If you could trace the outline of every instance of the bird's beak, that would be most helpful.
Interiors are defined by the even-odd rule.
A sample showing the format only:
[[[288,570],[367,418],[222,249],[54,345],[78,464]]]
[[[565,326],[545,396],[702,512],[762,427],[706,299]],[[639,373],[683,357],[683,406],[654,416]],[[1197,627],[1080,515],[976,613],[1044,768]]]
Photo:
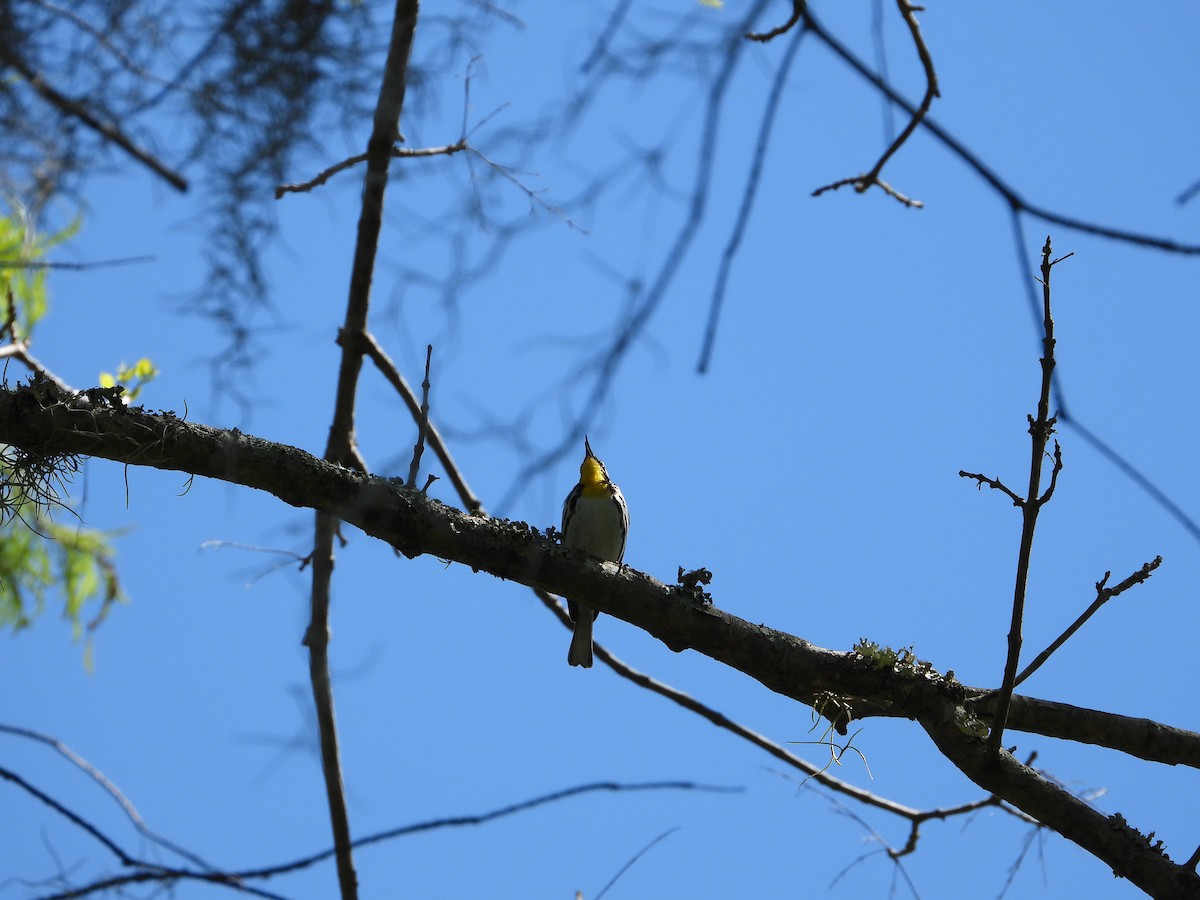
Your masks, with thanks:
[[[586,435],[585,436],[585,447],[586,457],[591,458],[595,458],[595,455],[591,449],[590,444]]]

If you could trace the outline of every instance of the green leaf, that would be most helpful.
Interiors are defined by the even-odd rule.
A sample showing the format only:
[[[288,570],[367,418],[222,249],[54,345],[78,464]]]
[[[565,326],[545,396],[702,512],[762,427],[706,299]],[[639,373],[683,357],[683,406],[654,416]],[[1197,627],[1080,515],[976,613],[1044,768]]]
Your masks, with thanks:
[[[149,358],[143,357],[131,366],[123,361],[119,365],[115,374],[107,372],[99,372],[99,383],[101,387],[110,388],[119,384],[125,387],[125,402],[130,402],[138,396],[143,388],[159,375],[159,370]]]

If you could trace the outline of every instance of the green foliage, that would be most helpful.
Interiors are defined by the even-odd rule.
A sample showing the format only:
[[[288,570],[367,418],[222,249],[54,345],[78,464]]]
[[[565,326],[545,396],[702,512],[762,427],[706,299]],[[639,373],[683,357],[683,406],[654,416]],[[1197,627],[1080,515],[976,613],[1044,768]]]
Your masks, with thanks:
[[[79,639],[84,633],[84,610],[95,600],[102,604],[87,627],[92,630],[102,621],[113,603],[123,599],[114,564],[115,553],[111,541],[113,535],[94,529],[61,525],[51,522],[46,511],[27,499],[19,508],[5,510],[10,515],[0,526],[0,628],[11,628],[15,633],[26,627],[44,610],[48,592],[59,590],[64,600],[63,616],[72,624],[75,639]]]
[[[18,207],[13,207],[8,215],[0,216],[0,302],[6,305],[4,320],[7,327],[11,328],[13,339],[28,339],[33,329],[48,311],[47,268],[36,265],[49,249],[67,240],[79,230],[79,219],[75,220],[61,231],[52,235],[39,235],[31,225],[24,211]]]
[[[158,375],[159,371],[148,358],[144,357],[131,366],[127,365],[124,361],[117,367],[116,373],[101,372],[99,376],[100,387],[111,388],[119,384],[126,388],[124,396],[126,402],[131,402],[137,398],[143,388]]]
[[[59,454],[40,454],[0,444],[0,630],[21,631],[45,610],[48,597],[57,595],[63,598],[63,617],[70,622],[77,641],[101,622],[113,604],[123,598],[114,564],[113,535],[78,525],[62,525],[52,521],[50,513],[56,507],[65,508],[59,495],[78,466],[75,458]],[[0,333],[19,349],[48,312],[47,267],[35,265],[49,249],[78,231],[78,221],[52,236],[37,235],[21,208],[12,208],[9,214],[0,217]],[[158,373],[150,360],[142,359],[132,367],[120,366],[117,376],[134,382],[134,394]],[[90,669],[91,639],[85,644],[85,663]],[[34,372],[35,381],[45,373]]]

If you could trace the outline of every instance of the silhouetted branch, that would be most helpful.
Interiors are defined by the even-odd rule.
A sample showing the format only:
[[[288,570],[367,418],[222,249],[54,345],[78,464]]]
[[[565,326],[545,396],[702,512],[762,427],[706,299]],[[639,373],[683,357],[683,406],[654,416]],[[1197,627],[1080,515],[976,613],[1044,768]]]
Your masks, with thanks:
[[[56,262],[41,260],[34,260],[0,259],[0,269],[60,270],[78,271],[156,261],[156,257],[148,255],[86,262]]]
[[[409,470],[407,484],[409,488],[415,488],[421,460],[424,450],[429,423],[429,394],[431,386],[430,379],[430,371],[432,351],[432,345],[427,345],[427,349],[425,365],[425,375],[422,385],[422,400],[418,420],[417,438]]]
[[[747,229],[761,183],[763,167],[787,78],[806,32],[802,27],[793,36],[773,77],[769,94],[763,109],[750,168],[747,174],[737,215],[723,251],[710,303],[710,308],[697,369],[702,374],[707,371],[716,337],[716,329],[733,263]]]
[[[323,170],[311,179],[304,182],[278,185],[275,190],[275,198],[280,199],[287,193],[307,192],[318,186],[325,184],[332,176],[361,164],[368,159],[368,153],[363,153],[348,158]],[[463,137],[451,144],[439,147],[409,149],[400,147],[393,147],[391,153],[394,158],[422,158],[442,155],[449,156],[470,148],[467,142],[467,138]]]
[[[1083,614],[1029,664],[1016,678],[1014,684],[1019,685],[1029,677],[1093,615],[1109,600],[1135,585],[1145,582],[1162,563],[1162,557],[1158,556],[1114,587],[1106,587],[1111,571],[1105,573],[1104,577],[1095,585],[1097,594],[1096,598]]]
[[[1022,642],[1022,627],[1032,546],[1038,514],[1052,492],[1053,485],[1062,464],[1057,442],[1051,486],[1043,496],[1040,488],[1045,450],[1056,421],[1049,411],[1051,386],[1055,365],[1055,347],[1054,326],[1051,309],[1050,278],[1053,266],[1070,256],[1052,260],[1051,240],[1048,235],[1042,251],[1041,278],[1043,289],[1043,352],[1040,362],[1042,377],[1036,417],[1028,416],[1031,441],[1031,457],[1028,489],[1022,505],[1022,527],[1018,557],[1006,664],[988,739],[988,747],[994,753],[999,753],[1017,673]]]
[[[202,868],[212,870],[211,866],[200,857],[153,831],[147,826],[134,805],[114,783],[102,772],[60,740],[30,729],[0,724],[0,731],[34,741],[50,747],[93,780],[118,804],[137,830],[148,839]]]
[[[27,783],[23,778],[1,767],[0,777],[15,784],[88,833],[114,854],[124,867],[134,870],[45,896],[40,900],[68,900],[136,884],[158,884],[169,886],[181,881],[202,882],[273,900],[285,900],[281,896],[246,883],[288,875],[337,857],[340,851],[333,848],[276,865],[233,871],[198,871],[184,868],[160,866],[126,854],[119,846],[88,821]],[[706,785],[688,781],[663,781],[642,783],[597,782],[564,789],[482,813],[435,819],[381,831],[354,840],[351,845],[354,850],[400,838],[442,829],[482,825],[543,806],[591,793],[604,792],[616,793],[671,790],[728,793],[740,792],[741,788]]]
[[[426,437],[429,445],[437,456],[465,509],[472,512],[485,513],[483,503],[470,487],[451,455],[444,439],[435,424],[426,418]],[[395,364],[369,331],[362,338],[367,357],[373,361],[380,372],[401,397],[416,422],[422,421],[421,405],[416,398],[415,393],[401,374]]]
[[[357,386],[362,364],[361,336],[367,332],[370,292],[382,223],[383,206],[392,151],[399,132],[399,122],[407,84],[409,58],[417,22],[418,0],[396,0],[388,51],[367,147],[367,162],[345,318],[340,334],[351,339],[343,341],[333,416],[324,458],[331,463],[349,465],[358,460],[354,425]],[[332,576],[334,538],[337,526],[335,517],[322,510],[316,517],[312,570],[311,620],[304,639],[310,655],[310,674],[320,737],[322,765],[337,861],[339,884],[342,900],[354,900],[358,895],[338,744],[328,660],[330,584]]]
[[[921,121],[921,126],[974,171],[1013,208],[1034,216],[1046,222],[1086,233],[1135,245],[1187,255],[1200,255],[1200,244],[1189,244],[1101,225],[1053,211],[1029,202],[978,157],[930,116],[925,116]],[[902,109],[915,117],[919,107],[908,101],[854,54],[805,9],[803,15],[806,27],[848,65]]]
[[[848,184],[853,185],[856,192],[862,193],[875,184],[908,207],[921,207],[923,204],[904,195],[879,178],[881,171],[888,161],[911,136],[926,116],[935,97],[939,96],[937,78],[931,55],[925,42],[916,18],[916,12],[923,9],[905,0],[897,0],[897,6],[910,32],[926,77],[926,89],[920,105],[913,113],[908,124],[892,142],[869,172],[855,177],[844,179],[814,190],[813,197]]]
[[[68,97],[56,89],[38,73],[32,70],[12,47],[0,43],[0,59],[21,75],[35,92],[64,115],[74,118],[159,176],[180,192],[186,192],[188,188],[187,180],[125,134],[116,123],[103,121],[99,118],[81,102]]]

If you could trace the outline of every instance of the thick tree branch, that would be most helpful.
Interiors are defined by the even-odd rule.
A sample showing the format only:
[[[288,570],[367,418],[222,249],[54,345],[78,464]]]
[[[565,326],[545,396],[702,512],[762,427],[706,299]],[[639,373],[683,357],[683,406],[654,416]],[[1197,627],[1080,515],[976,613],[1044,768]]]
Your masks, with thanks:
[[[213,478],[267,492],[292,506],[325,511],[410,555],[427,554],[449,559],[506,579],[559,594],[588,595],[602,611],[644,628],[675,649],[694,648],[755,677],[782,655],[793,657],[784,670],[769,679],[784,695],[806,702],[822,690],[854,698],[855,718],[874,715],[911,716],[914,710],[896,706],[904,699],[900,685],[911,683],[920,691],[926,676],[906,679],[862,663],[855,654],[826,650],[787,634],[747,622],[715,607],[696,604],[685,593],[625,566],[621,570],[567,553],[528,525],[463,512],[403,487],[401,480],[381,479],[328,463],[300,449],[242,433],[184,421],[169,413],[152,414],[140,409],[107,405],[103,390],[63,396],[51,383],[43,382],[0,391],[0,441],[34,455],[73,454]],[[1158,762],[1200,767],[1200,734],[1134,718],[1014,695],[1008,726],[1019,731],[1085,741]],[[984,690],[946,682],[944,689],[967,704],[985,721],[993,714],[995,701]]]
[[[985,743],[947,724],[947,717],[943,715],[919,719],[940,751],[972,781],[1051,827],[1111,866],[1115,876],[1126,878],[1155,898],[1194,898],[1200,895],[1200,877],[1184,865],[1175,864],[1165,853],[1160,842],[1153,842],[1128,824],[1119,813],[1107,816],[1065,791],[1054,782],[1017,760],[1006,750],[994,751]]]
[[[1170,861],[1123,822],[1104,817],[1055,784],[1016,762],[1006,751],[987,753],[978,733],[979,711],[972,708],[977,692],[925,670],[879,666],[857,654],[824,649],[789,634],[743,620],[639,572],[585,558],[557,546],[528,525],[465,514],[391,481],[365,475],[314,457],[298,449],[252,437],[108,403],[109,393],[95,391],[67,397],[47,382],[0,392],[0,440],[31,454],[84,454],[214,478],[263,490],[292,505],[313,508],[351,524],[410,556],[430,554],[536,588],[569,595],[647,631],[675,650],[693,649],[740,671],[776,692],[810,705],[823,693],[843,698],[858,715],[880,713],[918,719],[940,749],[977,784],[1084,847],[1154,896],[1185,896],[1185,889],[1200,893],[1200,876]],[[1052,705],[1013,696],[1009,727],[1049,733],[1055,726],[1072,738],[1069,727],[1053,721]],[[1193,763],[1200,748],[1200,736],[1127,720],[1129,736],[1138,731],[1144,744],[1152,745],[1158,735],[1175,744],[1173,761]],[[1098,730],[1080,740],[1105,744]],[[1143,747],[1142,758],[1162,758],[1155,749]]]

